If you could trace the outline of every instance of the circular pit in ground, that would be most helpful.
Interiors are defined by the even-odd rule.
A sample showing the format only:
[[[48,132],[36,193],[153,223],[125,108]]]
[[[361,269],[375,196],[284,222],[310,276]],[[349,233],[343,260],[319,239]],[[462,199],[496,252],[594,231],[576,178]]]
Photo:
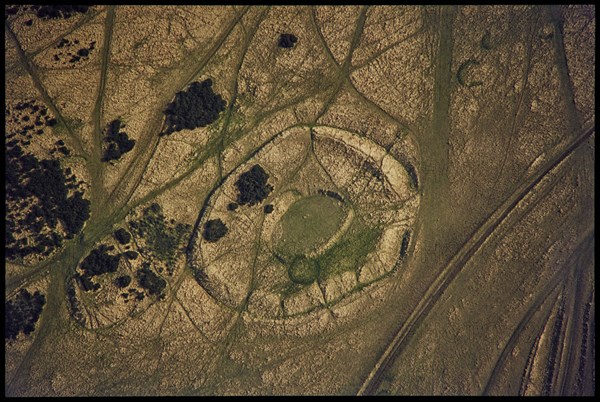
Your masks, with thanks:
[[[347,214],[340,202],[329,197],[324,197],[320,195],[315,195],[302,198],[292,204],[287,210],[279,222],[281,226],[281,236],[276,245],[277,251],[287,257],[303,256],[323,245],[339,230]]]

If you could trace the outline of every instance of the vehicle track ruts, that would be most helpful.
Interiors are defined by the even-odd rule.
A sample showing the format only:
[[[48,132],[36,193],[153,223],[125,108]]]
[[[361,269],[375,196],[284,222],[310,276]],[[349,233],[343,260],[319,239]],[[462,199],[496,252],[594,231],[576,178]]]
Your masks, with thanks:
[[[345,80],[349,75],[352,57],[356,48],[360,41],[363,31],[369,6],[362,6],[358,16],[355,29],[352,36],[348,52],[341,66],[338,66],[335,86],[336,88],[328,102],[324,105],[322,109],[315,119],[315,123],[325,113],[329,105],[336,96]],[[327,51],[328,49],[330,54],[331,52],[327,46]],[[326,47],[325,42],[322,46]]]
[[[243,50],[236,66],[235,74],[233,74],[232,91],[232,95],[228,105],[226,113],[223,119],[224,123],[220,133],[220,138],[217,146],[218,162],[219,179],[222,179],[223,175],[222,166],[222,157],[225,147],[225,138],[230,124],[231,118],[237,98],[238,94],[239,73],[242,67],[254,36],[261,24],[265,19],[271,7],[266,7],[259,16],[252,30],[246,34],[243,45]]]
[[[119,217],[118,209],[105,219],[100,218],[98,223],[92,222],[91,221],[86,224],[85,231],[88,235],[84,242],[82,235],[78,236],[76,241],[83,247],[80,247],[79,254],[83,253],[85,247],[89,248],[111,227],[115,217]],[[24,66],[36,85],[36,87],[59,120],[64,124],[75,141],[79,144],[78,139],[65,123],[64,119],[49,97],[37,76],[34,67],[27,60],[16,38],[6,22],[6,29],[12,37],[17,45],[21,62]],[[43,340],[46,336],[48,331],[41,324],[33,344],[24,358],[20,363],[10,381],[8,382],[6,390],[11,389],[13,382],[27,365],[32,355],[39,347]],[[230,25],[204,58],[200,61],[198,69],[201,69],[218,49],[222,43],[229,35],[233,29],[246,12],[248,8],[247,6]],[[65,256],[74,255],[74,243],[68,245],[57,257],[55,262],[62,266],[60,270],[56,270],[55,275],[61,276],[62,271],[68,272],[70,267],[75,267],[79,258],[76,258],[68,262],[64,261]],[[38,277],[43,273],[50,269],[51,262],[41,264],[41,268],[18,278],[18,284]],[[47,305],[45,313],[46,316],[58,316],[58,314],[51,314],[51,308]],[[97,104],[101,104],[103,91],[100,89]],[[151,155],[141,169],[142,175],[151,158]],[[62,292],[49,292],[57,297],[63,297]],[[112,23],[107,23],[106,29],[112,29]],[[128,167],[127,172],[131,169],[134,164],[133,161]],[[105,40],[105,51],[108,51],[108,45]],[[135,185],[129,196],[128,201],[137,185]],[[110,199],[118,188],[107,198]],[[17,280],[13,278],[12,283],[16,284]],[[151,154],[153,154],[156,147],[154,146]],[[103,65],[109,60],[103,60]],[[127,205],[125,203],[121,209]],[[193,76],[187,80],[193,79]],[[112,18],[108,21],[112,22]],[[158,140],[154,143],[157,144]]]
[[[91,218],[91,226],[87,232],[86,242],[92,244],[111,228],[113,223],[122,219],[136,206],[141,203],[137,202],[132,205],[128,205],[134,193],[142,179],[143,175],[156,151],[159,142],[159,138],[157,134],[162,124],[163,119],[161,114],[158,112],[153,121],[148,125],[150,133],[143,137],[138,143],[136,148],[141,149],[140,154],[130,162],[122,176],[123,180],[114,188],[106,200],[113,200],[114,197],[121,195],[121,201],[117,203],[117,207],[111,209],[108,216]],[[229,25],[204,57],[200,61],[198,65],[203,66],[207,63],[240,20],[245,14],[248,8],[247,6]],[[142,198],[146,201],[161,193],[161,191],[153,191],[153,197]],[[193,78],[186,78],[186,84],[175,85],[183,88]],[[132,177],[132,169],[137,172],[136,177]],[[167,185],[158,190],[166,190]],[[171,100],[165,98],[165,104]],[[195,168],[200,167],[198,163]],[[170,93],[174,91],[166,91]],[[194,169],[188,173],[192,173]]]
[[[102,120],[103,119],[102,108],[106,86],[111,45],[114,27],[115,11],[115,6],[108,6],[105,22],[103,45],[101,55],[101,66],[98,90],[94,107],[91,117],[94,127],[94,132],[92,144],[92,157],[88,162],[88,168],[94,184],[91,188],[92,194],[92,213],[101,211],[105,202],[102,198],[102,193],[104,190],[104,178],[101,164],[103,135]]]
[[[330,65],[338,72],[338,77],[342,77],[342,83],[337,88],[328,104],[332,102],[341,88],[344,87],[352,94],[357,97],[370,109],[385,120],[392,122],[404,129],[412,130],[411,126],[406,122],[400,120],[392,116],[378,105],[358,91],[352,82],[350,75],[354,70],[351,64],[351,52],[355,51],[352,47],[358,46],[359,40],[352,44],[346,59],[350,62],[345,72],[340,64],[338,63],[330,49],[317,22],[315,6],[311,8],[311,20],[313,28],[316,33],[319,40],[328,57]],[[356,39],[356,30],[353,35],[353,38]],[[319,115],[322,115],[327,111],[325,110]]]
[[[560,291],[556,291],[556,294],[545,316],[540,325],[535,337],[534,341],[529,349],[528,359],[524,368],[519,389],[518,396],[525,396],[530,382],[533,368],[537,355],[544,330],[547,326],[553,311],[557,308],[557,304],[560,296],[561,296]]]
[[[267,6],[259,16],[252,30],[247,35],[246,41],[244,43],[244,49],[240,58],[235,76],[234,91],[233,99],[231,100],[230,105],[224,126],[220,137],[222,138],[227,128],[229,121],[228,117],[230,116],[237,91],[237,77],[248,49],[250,45],[251,39],[257,30],[260,24],[264,19],[269,8]],[[161,321],[158,338],[159,338],[165,323],[168,317],[174,302],[176,299],[176,294],[184,279],[188,278],[187,271],[184,271],[177,279],[173,285],[169,290],[169,299],[167,308],[164,316]],[[158,364],[152,376],[157,381],[160,377],[160,364]],[[223,180],[222,178],[216,182],[212,192],[213,192]],[[219,141],[215,141],[216,151],[217,153],[219,149]],[[159,363],[162,356],[162,350],[158,355]],[[196,329],[198,329],[193,321],[192,323]],[[188,312],[184,309],[186,316]],[[207,58],[206,61],[207,63],[210,58]],[[191,79],[200,71],[199,70]],[[197,221],[196,226],[197,226],[199,221]],[[179,304],[181,303],[177,300]],[[200,165],[195,166],[199,167]]]
[[[575,99],[573,85],[571,81],[567,59],[564,46],[563,27],[562,17],[560,15],[560,9],[556,4],[550,7],[551,18],[554,28],[554,33],[553,38],[555,50],[555,65],[557,66],[560,78],[561,91],[566,104],[567,114],[566,119],[570,133],[577,133],[583,126],[575,104]]]
[[[411,39],[412,38],[422,33],[423,33],[424,29],[424,25],[418,29],[414,32],[407,36],[399,40],[387,45],[382,48],[378,49],[370,56],[365,60],[359,64],[355,65],[351,65],[350,72],[351,73],[358,70],[368,65],[382,55],[396,46]]]
[[[512,352],[523,330],[529,323],[534,315],[547,298],[561,282],[565,280],[572,270],[576,270],[578,274],[582,268],[581,263],[575,266],[571,264],[573,258],[576,258],[582,254],[582,251],[589,247],[590,243],[594,238],[594,229],[591,227],[586,230],[582,240],[579,244],[566,260],[567,261],[563,266],[544,286],[539,292],[537,296],[531,303],[531,305],[513,332],[509,340],[504,347],[491,372],[483,392],[484,395],[489,395],[492,387],[506,360]]]
[[[578,367],[575,379],[574,392],[575,395],[584,395],[583,384],[585,373],[585,368],[588,363],[588,358],[587,354],[590,347],[587,345],[594,336],[594,332],[589,333],[591,328],[593,332],[594,325],[594,305],[595,291],[592,285],[592,288],[588,297],[584,310],[582,330],[582,337],[580,346]],[[594,350],[592,346],[591,350]]]
[[[367,377],[358,391],[358,395],[369,394],[374,392],[381,381],[382,374],[387,370],[394,358],[402,351],[402,347],[409,340],[428,313],[451,282],[484,242],[515,208],[526,195],[552,170],[570,155],[590,137],[595,130],[595,125],[586,130],[573,140],[564,151],[558,153],[544,164],[526,181],[521,184],[488,218],[474,233],[449,262],[429,288],[415,309],[401,327]]]
[[[586,320],[585,315],[585,311],[587,307],[586,300],[582,298],[587,294],[590,277],[586,275],[586,270],[591,269],[589,263],[590,259],[584,260],[584,256],[589,257],[593,252],[593,244],[590,243],[589,250],[585,250],[585,253],[580,253],[576,260],[577,268],[577,272],[574,278],[575,286],[569,287],[569,320],[565,328],[563,355],[560,361],[559,379],[557,383],[558,395],[563,395],[574,394],[577,381],[578,364],[581,359],[581,346],[586,335],[576,329],[582,328]]]
[[[24,52],[26,56],[30,59],[52,47],[56,46],[60,41],[60,39],[71,34],[92,20],[102,12],[101,10],[90,10],[83,15],[80,20],[58,35],[55,40],[45,45],[39,47],[33,50],[28,51]],[[10,73],[18,66],[19,62],[18,61],[13,63],[7,68],[5,68],[5,74]]]
[[[66,301],[63,292],[52,291],[52,289],[63,289],[65,279],[61,269],[50,270],[50,283],[46,292],[46,304],[40,320],[37,324],[36,332],[34,334],[35,337],[32,344],[27,351],[10,378],[5,382],[5,395],[11,395],[16,383],[14,382],[25,379],[23,373],[27,367],[31,365],[33,359],[46,339],[52,334],[59,333],[64,323],[63,320],[64,316],[60,312],[61,309],[66,308]],[[73,248],[68,248],[66,251],[56,263],[65,266],[78,263],[78,255]]]

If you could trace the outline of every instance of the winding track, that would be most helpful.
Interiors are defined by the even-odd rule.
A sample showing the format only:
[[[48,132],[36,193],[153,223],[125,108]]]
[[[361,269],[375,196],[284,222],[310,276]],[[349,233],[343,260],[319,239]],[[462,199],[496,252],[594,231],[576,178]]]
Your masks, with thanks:
[[[580,257],[583,251],[587,250],[591,246],[594,239],[594,231],[592,226],[585,233],[581,242],[566,260],[567,261],[562,267],[539,292],[537,296],[513,332],[496,363],[489,377],[483,392],[484,395],[489,395],[497,377],[500,373],[506,360],[513,351],[519,337],[524,329],[529,323],[540,307],[547,299],[561,282],[575,269],[578,276],[584,267],[580,262]],[[569,263],[575,257],[578,261],[577,265],[574,266]]]
[[[589,139],[595,131],[595,125],[583,132],[570,143],[564,151],[560,152],[541,166],[529,180],[521,184],[490,216],[477,230],[455,255],[429,288],[417,306],[399,330],[361,386],[357,395],[373,394],[380,384],[384,373],[390,366],[396,357],[401,353],[403,348],[414,334],[416,330],[448,286],[474,254],[478,251],[482,244],[492,235],[495,230],[533,188],[556,167]]]

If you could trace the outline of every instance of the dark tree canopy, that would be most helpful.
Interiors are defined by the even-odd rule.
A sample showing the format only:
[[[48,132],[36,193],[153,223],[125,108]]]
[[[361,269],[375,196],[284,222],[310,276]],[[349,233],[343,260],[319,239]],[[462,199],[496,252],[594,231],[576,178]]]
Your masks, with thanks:
[[[264,213],[269,214],[273,212],[274,208],[274,206],[272,204],[268,204],[264,206]]]
[[[67,238],[71,238],[82,229],[84,223],[90,216],[90,201],[82,198],[82,192],[77,192],[68,198],[59,213],[58,217],[63,223],[67,232]]]
[[[86,13],[89,7],[90,6],[84,5],[41,5],[37,6],[31,6],[36,12],[37,17],[41,19],[66,19],[70,18],[72,14],[81,13]]]
[[[131,235],[127,230],[123,228],[120,228],[114,232],[114,236],[117,241],[121,244],[123,245],[128,244],[131,240]]]
[[[215,242],[224,236],[228,231],[228,229],[224,223],[219,219],[215,219],[207,221],[204,227],[203,236],[204,239],[209,242]]]
[[[35,324],[38,320],[46,301],[45,296],[38,291],[32,295],[25,289],[21,289],[14,299],[10,300],[5,303],[5,339],[15,339],[20,332],[23,332],[26,336],[35,330]]]
[[[28,6],[22,5],[11,5],[5,7],[5,15],[16,15],[20,8],[25,11],[30,10],[36,13],[36,16],[40,19],[44,20],[57,19],[69,19],[72,15],[76,15],[78,13],[85,13],[89,10],[89,5],[32,5]],[[26,24],[31,26],[31,23]]]
[[[122,254],[112,255],[108,252],[114,250],[114,246],[107,246],[102,244],[96,249],[92,250],[86,258],[84,258],[80,265],[83,272],[83,274],[75,273],[75,277],[79,282],[84,291],[97,291],[101,286],[93,281],[93,277],[107,273],[112,273],[117,271],[119,262]]]
[[[238,199],[238,204],[251,206],[261,202],[268,196],[273,189],[271,185],[267,183],[269,176],[260,165],[254,165],[250,170],[240,175],[235,184],[239,192]]]
[[[149,294],[154,295],[160,295],[163,290],[166,286],[166,281],[162,278],[156,274],[148,267],[144,267],[136,272],[137,279],[141,287],[147,290]]]
[[[168,135],[176,131],[187,129],[194,129],[198,127],[204,127],[212,123],[218,119],[220,113],[225,109],[226,103],[220,95],[215,93],[212,88],[212,79],[207,79],[201,82],[193,82],[186,91],[181,91],[176,94],[174,101],[169,104],[164,112],[166,116],[166,126],[165,130],[161,135]]]
[[[122,275],[124,276],[120,276],[115,279],[115,285],[119,288],[124,288],[128,286],[131,282],[131,277],[127,275]]]
[[[284,48],[292,48],[298,40],[298,39],[295,35],[288,33],[282,33],[279,38],[278,45],[279,47]]]
[[[81,190],[69,195],[69,189],[75,189],[79,186],[69,170],[61,168],[61,163],[55,159],[39,159],[27,150],[30,141],[21,138],[34,129],[32,125],[20,125],[23,129],[6,133],[7,138],[17,137],[6,143],[5,176],[6,204],[6,227],[5,247],[7,259],[23,258],[31,254],[49,255],[54,249],[61,246],[64,238],[72,238],[79,232],[90,215],[90,202],[84,199]],[[39,121],[48,110],[32,100],[16,104],[13,111],[14,116],[31,116]],[[69,153],[63,141],[59,140],[55,145],[59,145],[63,153]],[[64,236],[55,229],[60,220],[65,231]]]
[[[123,253],[123,254],[126,258],[130,260],[137,259],[139,255],[136,251],[127,251]]]
[[[187,237],[191,230],[191,225],[172,222],[167,221],[159,204],[154,203],[144,209],[140,219],[130,221],[129,224],[133,234],[138,238],[143,239],[147,247],[143,254],[151,253],[155,257],[166,263],[168,274],[172,275],[175,266],[176,256],[183,239]]]
[[[120,259],[121,255],[111,255],[107,252],[112,250],[112,246],[108,247],[105,245],[100,245],[100,247],[91,251],[89,255],[80,264],[85,276],[91,277],[107,273],[116,272]]]
[[[126,133],[120,131],[121,127],[121,121],[117,119],[109,123],[106,130],[106,136],[104,140],[106,144],[106,146],[102,160],[104,163],[112,160],[118,160],[124,154],[132,150],[135,144],[135,140],[129,139]]]

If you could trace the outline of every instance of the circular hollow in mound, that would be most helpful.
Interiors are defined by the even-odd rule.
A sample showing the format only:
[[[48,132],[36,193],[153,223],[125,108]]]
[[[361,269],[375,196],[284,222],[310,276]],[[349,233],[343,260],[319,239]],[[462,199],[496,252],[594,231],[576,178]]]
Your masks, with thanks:
[[[317,195],[302,198],[291,205],[281,219],[282,235],[280,240],[277,245],[278,252],[286,256],[307,255],[312,250],[324,244],[336,233],[343,222],[346,214],[338,201],[327,197]]]

